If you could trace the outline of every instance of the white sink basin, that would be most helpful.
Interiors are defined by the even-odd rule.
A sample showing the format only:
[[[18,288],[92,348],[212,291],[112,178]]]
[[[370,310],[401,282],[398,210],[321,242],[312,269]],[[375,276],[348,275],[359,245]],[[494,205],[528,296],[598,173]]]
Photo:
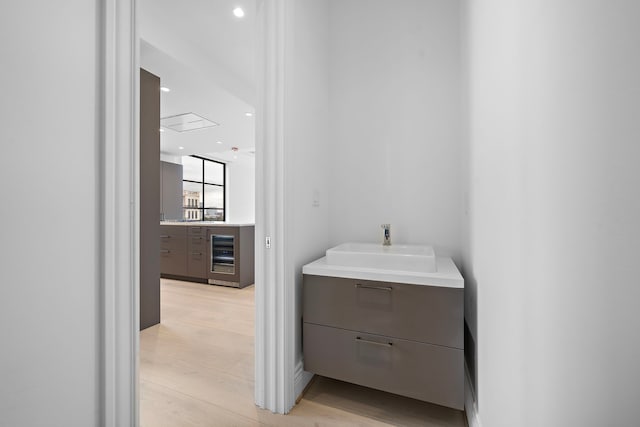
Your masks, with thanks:
[[[420,272],[436,272],[436,259],[432,246],[410,245],[397,245],[385,246],[381,244],[367,243],[345,243],[326,250],[326,259],[328,265],[342,266],[360,268],[403,271]]]

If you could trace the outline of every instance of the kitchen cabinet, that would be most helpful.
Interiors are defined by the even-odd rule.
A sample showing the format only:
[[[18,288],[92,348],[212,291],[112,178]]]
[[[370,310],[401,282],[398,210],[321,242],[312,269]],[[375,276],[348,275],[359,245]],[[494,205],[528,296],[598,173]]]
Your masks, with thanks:
[[[162,225],[160,233],[160,254],[161,266],[160,270],[162,275],[181,276],[187,276],[188,272],[187,259],[187,228],[180,226],[172,226]]]
[[[207,279],[207,269],[208,249],[206,231],[203,227],[188,227],[187,268],[187,276],[199,279]]]
[[[173,223],[161,225],[161,273],[163,277],[173,278],[241,288],[254,283],[254,225],[195,225],[195,223]]]
[[[178,220],[183,218],[183,199],[182,195],[183,191],[183,165],[160,161],[160,218],[162,221],[169,220]]]

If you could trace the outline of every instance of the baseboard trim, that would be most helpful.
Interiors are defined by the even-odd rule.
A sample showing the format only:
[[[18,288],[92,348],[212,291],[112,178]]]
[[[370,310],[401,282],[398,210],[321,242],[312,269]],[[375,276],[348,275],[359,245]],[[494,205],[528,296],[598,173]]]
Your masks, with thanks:
[[[474,390],[471,385],[470,374],[466,362],[465,363],[465,411],[467,422],[469,427],[482,427],[479,416],[477,406],[477,400],[475,395]]]
[[[314,374],[310,372],[304,371],[303,366],[303,362],[301,359],[296,365],[295,372],[294,381],[294,394],[296,403],[300,400],[305,390],[314,376]]]

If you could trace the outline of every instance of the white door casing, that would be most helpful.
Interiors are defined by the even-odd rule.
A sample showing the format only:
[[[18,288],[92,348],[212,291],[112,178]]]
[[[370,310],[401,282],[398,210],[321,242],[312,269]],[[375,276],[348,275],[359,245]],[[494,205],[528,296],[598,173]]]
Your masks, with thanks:
[[[136,2],[124,0],[102,0],[102,16],[101,58],[103,69],[102,90],[99,96],[102,113],[101,194],[102,211],[101,226],[102,254],[101,272],[102,348],[101,373],[102,425],[106,427],[133,426],[138,425],[138,349],[139,309],[138,300],[139,268],[138,137],[138,39],[135,26]]]
[[[279,413],[287,413],[295,404],[294,385],[294,321],[294,288],[286,286],[285,274],[286,268],[286,203],[285,180],[286,176],[285,143],[285,60],[288,21],[293,5],[290,0],[257,0],[258,20],[258,99],[256,129],[256,272],[256,352],[255,401],[258,406]],[[265,241],[268,236],[272,246],[267,250]]]
[[[101,223],[102,255],[101,260],[102,359],[101,364],[102,425],[106,427],[138,426],[139,422],[138,387],[139,323],[139,162],[138,140],[139,102],[139,39],[136,25],[137,1],[117,0],[103,0],[101,58],[103,69],[102,90],[99,95],[102,120],[101,187],[102,218]],[[285,263],[284,120],[285,36],[287,11],[291,10],[291,0],[257,0],[259,70],[256,133],[256,286],[255,401],[258,406],[279,413],[287,413],[294,406],[294,289],[287,289],[284,281]],[[271,236],[271,249],[266,249],[264,243],[265,236]]]

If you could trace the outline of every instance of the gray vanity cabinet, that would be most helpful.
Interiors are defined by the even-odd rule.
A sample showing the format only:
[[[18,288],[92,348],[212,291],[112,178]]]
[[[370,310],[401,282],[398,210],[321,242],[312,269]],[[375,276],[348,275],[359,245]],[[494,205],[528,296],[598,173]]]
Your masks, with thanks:
[[[310,275],[305,274],[303,288],[303,346],[305,370],[318,374],[462,410],[464,403],[463,310],[463,289]]]

